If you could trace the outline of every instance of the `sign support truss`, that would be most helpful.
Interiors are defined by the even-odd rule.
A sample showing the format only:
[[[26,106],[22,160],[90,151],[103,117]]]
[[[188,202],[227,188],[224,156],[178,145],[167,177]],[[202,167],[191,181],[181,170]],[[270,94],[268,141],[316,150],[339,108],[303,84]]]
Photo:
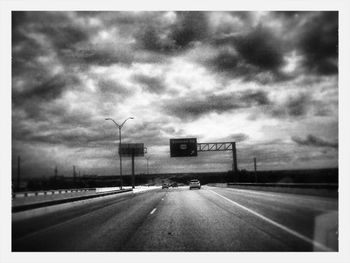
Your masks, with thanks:
[[[227,151],[232,151],[233,161],[232,168],[235,173],[237,173],[238,169],[237,166],[237,162],[236,143],[234,142],[219,142],[217,143],[197,143],[197,152],[208,152]]]

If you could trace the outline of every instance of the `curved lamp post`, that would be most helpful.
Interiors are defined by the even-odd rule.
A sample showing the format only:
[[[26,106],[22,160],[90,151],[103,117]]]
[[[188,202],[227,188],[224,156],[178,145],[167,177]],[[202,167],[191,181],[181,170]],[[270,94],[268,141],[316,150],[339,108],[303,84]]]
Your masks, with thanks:
[[[122,176],[122,157],[120,152],[121,142],[121,130],[123,126],[126,122],[126,121],[130,119],[134,119],[134,117],[128,117],[128,118],[124,120],[124,122],[120,125],[111,118],[105,118],[105,120],[109,120],[113,121],[115,125],[116,125],[119,130],[119,151],[120,167],[120,183],[121,181],[120,189],[122,190],[123,185]]]

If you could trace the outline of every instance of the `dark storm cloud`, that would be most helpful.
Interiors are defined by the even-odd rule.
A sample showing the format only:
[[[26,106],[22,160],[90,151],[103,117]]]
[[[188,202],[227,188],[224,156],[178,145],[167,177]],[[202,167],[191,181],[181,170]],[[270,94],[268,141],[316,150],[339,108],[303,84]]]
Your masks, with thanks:
[[[72,47],[68,49],[61,50],[62,60],[66,63],[79,66],[81,68],[97,65],[98,66],[108,66],[116,64],[123,64],[130,65],[133,61],[137,61],[135,57],[131,50],[123,48],[118,49],[117,47],[113,48],[100,47],[95,45],[87,46],[81,45],[83,46],[78,46]]]
[[[145,28],[140,30],[136,36],[137,37],[135,38],[139,40],[142,47],[143,48],[150,51],[161,52],[170,52],[174,50],[175,50],[175,45],[173,41],[168,37],[162,39],[160,37],[162,30],[163,29],[160,29],[155,26],[149,25],[151,26],[145,26]]]
[[[106,146],[112,141],[117,139],[115,129],[106,129],[101,125],[106,123],[103,119],[94,119],[87,113],[77,110],[69,112],[57,106],[54,111],[45,112],[36,118],[41,122],[32,123],[29,125],[20,121],[13,125],[12,130],[12,137],[14,142],[27,143],[35,145],[63,145],[70,148],[75,147],[81,147],[85,148]]]
[[[256,81],[263,82],[258,74],[261,73],[269,74],[273,77],[273,81],[285,79],[286,77],[281,71],[282,66],[284,66],[284,54],[282,48],[282,42],[269,29],[259,26],[245,34],[240,34],[226,37],[216,40],[215,45],[219,51],[218,54],[207,62],[210,67],[216,71],[229,75],[242,78],[247,81]]]
[[[15,46],[18,40],[28,37],[28,33],[34,33],[45,38],[52,46],[55,49],[59,51],[72,48],[76,45],[87,41],[91,32],[86,28],[75,23],[69,17],[67,12],[13,12],[13,24],[15,27],[13,30],[13,36],[17,36],[14,42]]]
[[[231,12],[232,17],[237,18],[236,22],[221,24],[213,28],[209,18],[215,12],[176,12],[173,19],[165,19],[165,12],[79,12],[72,13],[62,12],[13,12],[13,38],[15,43],[25,42],[26,46],[32,45],[30,49],[34,54],[38,51],[37,43],[28,37],[28,32],[40,33],[50,43],[62,62],[81,66],[98,65],[106,66],[119,63],[129,65],[136,61],[145,61],[153,59],[148,53],[167,55],[175,55],[180,51],[184,51],[199,44],[206,44],[217,50],[217,54],[204,63],[214,70],[225,74],[230,77],[240,77],[247,81],[258,81],[264,83],[289,79],[280,69],[285,65],[284,57],[287,53],[296,50],[303,56],[303,64],[306,70],[319,74],[333,74],[337,72],[338,12],[292,12],[271,12],[267,15],[270,19],[261,20],[259,25],[254,25],[253,12]],[[90,43],[92,37],[102,30],[100,26],[89,24],[90,18],[97,19],[110,32],[115,32],[111,29],[117,29],[118,34],[113,33],[110,47],[102,46]],[[21,62],[32,56],[29,52],[22,51],[24,56],[17,56],[14,60],[16,70],[21,67]],[[271,26],[271,19],[282,22],[285,30],[276,34]],[[122,38],[128,39],[128,48],[114,45]],[[84,19],[84,23],[75,21],[77,18]],[[155,62],[166,59],[158,57]],[[228,51],[231,47],[235,52]],[[301,21],[306,21],[303,25]]]
[[[161,93],[165,91],[166,89],[164,81],[161,78],[157,77],[150,77],[145,75],[139,74],[135,75],[134,75],[133,79],[142,85],[143,89],[151,93]]]
[[[18,30],[18,26],[24,23],[25,23],[26,19],[26,12],[22,11],[12,11],[12,27],[13,31],[14,31]]]
[[[136,11],[138,12],[130,11],[76,11],[76,15],[85,19],[89,19],[91,18],[99,20],[103,23],[104,28],[108,28],[116,26],[126,27],[128,31],[133,29],[141,25],[154,23],[154,21],[159,22],[164,12],[154,11]]]
[[[311,106],[311,98],[309,94],[305,94],[304,93],[293,96],[290,96],[286,101],[286,102],[280,105],[276,105],[271,108],[270,114],[275,117],[279,118],[283,118],[287,116],[292,117],[301,117],[306,115],[309,110]]]
[[[56,98],[60,96],[62,92],[62,90],[66,87],[67,83],[66,78],[65,80],[63,76],[55,76],[45,81],[36,87],[34,89],[32,93],[27,93],[23,94],[25,98],[31,99],[31,97],[39,98],[43,100],[51,100]]]
[[[75,12],[74,14],[79,18],[83,17],[86,22],[91,18],[95,18],[101,23],[103,27],[99,26],[90,26],[82,27],[79,23],[79,26],[71,26],[65,34],[68,34],[77,30],[77,41],[70,41],[71,44],[63,48],[58,48],[63,61],[66,63],[77,65],[82,68],[95,65],[102,66],[108,66],[118,64],[130,66],[133,62],[148,63],[160,63],[166,59],[158,54],[149,54],[137,49],[137,37],[135,40],[133,35],[140,31],[152,38],[152,32],[144,31],[143,28],[149,25],[151,30],[153,24],[160,24],[160,19],[162,12],[142,12],[138,15],[133,12]],[[108,32],[109,36],[109,40],[102,40],[92,44],[92,38],[101,31]]]
[[[18,51],[13,49],[12,52],[12,72],[13,76],[17,76],[23,74],[23,73],[27,74],[31,74],[33,76],[37,75],[41,67],[34,61],[37,57],[46,53],[41,51],[41,46],[32,39],[24,37],[21,41],[17,42],[17,45],[21,47]]]
[[[91,43],[92,37],[99,33],[99,28],[95,26],[88,26],[88,23],[83,24],[78,22],[76,18],[80,17],[80,13],[54,12],[14,12],[12,17],[14,26],[13,31],[13,69],[19,73],[21,68],[26,72],[31,65],[35,70],[37,63],[34,62],[37,57],[48,53],[57,55],[57,61],[63,63],[67,66],[77,66],[81,68],[87,67],[91,65],[97,65],[106,66],[114,64],[131,64],[135,58],[130,47],[125,47],[117,46],[118,36],[114,36],[114,42],[107,46]]]
[[[167,25],[163,23],[153,23],[142,26],[135,36],[143,48],[151,51],[169,53],[178,51],[182,51],[194,45],[197,41],[201,41],[207,37],[207,30],[208,24],[205,12],[190,11],[188,12],[176,12],[176,19],[175,23]]]
[[[273,11],[275,12],[270,12],[277,17],[281,17],[285,19],[293,19],[301,14],[305,14],[309,12],[306,11]]]
[[[70,108],[69,102],[66,103],[53,103],[44,105],[43,109],[41,112],[40,119],[44,122],[42,130],[51,130],[60,131],[69,130],[74,128],[81,127],[94,130],[97,122],[102,120],[96,120],[97,116],[91,113],[89,108],[80,107],[76,107]]]
[[[198,118],[205,114],[214,113],[222,113],[228,111],[251,107],[258,106],[268,105],[270,102],[268,98],[267,93],[263,91],[258,91],[249,90],[229,94],[221,95],[209,95],[205,97],[194,98],[192,97],[186,97],[174,100],[166,101],[163,105],[163,109],[167,111],[170,114],[178,117],[184,119],[193,119]]]
[[[224,74],[229,77],[239,77],[247,81],[256,81],[264,84],[279,81],[285,81],[295,77],[294,75],[283,72],[283,67],[287,64],[286,57],[294,52],[301,56],[301,68],[306,73],[322,75],[338,74],[338,12],[271,12],[266,16],[255,26],[249,12],[242,17],[239,12],[233,12],[232,16],[240,19],[246,25],[238,31],[234,24],[226,26],[226,35],[222,32],[212,36],[212,41],[207,42],[218,52],[215,56],[208,59],[205,64],[213,70]],[[277,22],[281,24],[276,33],[274,27]]]
[[[30,22],[30,18],[27,12],[21,11],[12,11],[12,43],[16,43],[26,40],[22,32],[22,26],[27,23]]]
[[[79,84],[79,80],[75,77],[70,75],[65,75],[59,74],[48,78],[45,76],[40,76],[32,83],[29,82],[24,90],[19,90],[13,89],[12,100],[13,102],[20,107],[24,105],[27,102],[31,103],[32,107],[36,107],[36,103],[47,103],[54,99],[59,98],[66,89],[71,86]]]
[[[283,55],[280,44],[276,36],[275,36],[268,30],[264,28],[259,26],[253,31],[244,36],[239,37],[234,41],[234,45],[242,58],[245,61],[249,64],[256,66],[262,70],[266,70],[277,71],[283,64]]]
[[[310,100],[309,95],[301,94],[299,96],[290,98],[286,104],[286,107],[288,115],[293,116],[301,116],[306,114],[308,107],[308,105]]]
[[[309,19],[303,26],[298,44],[301,52],[304,57],[303,65],[310,71],[313,73],[325,75],[336,74],[338,73],[338,12],[332,11],[334,12],[319,12],[315,14],[311,14]]]
[[[13,111],[12,120],[12,139],[14,142],[27,143],[39,146],[45,144],[58,145],[62,144],[68,147],[73,147],[77,146],[84,147],[91,147],[92,143],[99,145],[103,139],[112,135],[104,134],[103,130],[96,131],[101,126],[95,126],[98,121],[90,112],[78,107],[72,109],[69,105],[55,102],[43,103],[34,103],[32,99],[31,101],[25,101]]]
[[[270,101],[268,97],[267,93],[261,90],[256,91],[252,90],[247,90],[245,91],[240,93],[239,98],[241,101],[249,105],[253,106],[258,105],[258,106],[262,105],[266,105],[270,104]]]
[[[255,16],[254,12],[246,11],[235,11],[231,12],[208,12],[208,14],[217,16],[216,17],[209,26],[211,30],[210,35],[211,33],[210,44],[216,43],[217,44],[223,40],[228,39],[232,39],[233,36],[237,36],[245,34],[253,30],[256,26]]]
[[[102,147],[110,144],[110,140],[115,140],[115,134],[110,134],[108,135],[100,133],[95,133],[91,130],[67,130],[63,131],[51,131],[50,133],[40,134],[41,133],[23,132],[17,135],[21,136],[17,141],[34,143],[35,144],[65,145],[67,147],[88,147],[86,148],[95,147]]]
[[[317,116],[333,116],[335,107],[337,110],[338,106],[338,103],[336,102],[329,102],[325,103],[325,102],[319,100],[315,100],[312,102],[314,109],[314,115]]]
[[[61,67],[60,73],[53,73],[51,69],[61,66],[59,61],[55,60],[55,55],[58,50],[67,48],[87,39],[87,34],[69,23],[66,12],[13,12],[12,17],[12,23],[13,27],[12,32],[12,83],[13,87],[12,98],[14,105],[25,110],[27,114],[33,117],[41,111],[41,105],[61,97],[65,90],[79,85],[79,79],[69,71],[68,67]]]
[[[324,139],[311,134],[310,134],[305,138],[304,139],[296,136],[291,137],[293,141],[299,145],[306,146],[319,147],[323,147],[338,148],[338,142],[330,141],[328,141]]]
[[[238,55],[234,53],[233,54],[227,51],[222,51],[209,62],[210,65],[220,72],[230,72],[230,73],[239,75],[240,74],[246,72],[248,73],[248,67],[242,67],[244,66],[239,64],[240,62]]]
[[[253,12],[249,11],[231,11],[233,12],[229,12],[233,17],[237,17],[242,21],[240,22],[245,23],[249,24],[249,27],[253,22]]]
[[[38,75],[38,72],[41,68],[36,61],[36,57],[44,55],[50,52],[51,50],[43,49],[39,41],[32,36],[28,34],[33,31],[27,27],[33,24],[32,18],[28,12],[12,12],[12,72],[13,76],[17,76],[23,74],[31,74],[33,78],[33,76]]]
[[[48,38],[55,48],[59,50],[70,49],[75,46],[88,40],[89,38],[89,32],[81,27],[76,26],[73,24],[66,24],[61,22],[54,27],[51,25],[47,26],[44,22],[38,30],[38,32],[42,33]]]
[[[117,81],[116,80],[106,79],[99,79],[97,83],[97,85],[99,89],[99,96],[106,100],[109,97],[117,96],[123,98],[130,96],[134,91],[134,90],[123,85]]]
[[[175,43],[178,48],[185,48],[192,43],[204,39],[207,35],[207,30],[208,24],[205,12],[177,12],[177,16],[178,22],[174,28],[172,33],[172,37]]]
[[[115,64],[131,64],[134,58],[130,50],[124,50],[124,52],[119,52],[119,50],[103,49],[103,50],[96,46],[92,46],[90,47],[76,47],[73,49],[63,51],[64,58],[67,62],[74,63],[80,66],[80,67],[92,65],[107,66]]]
[[[302,92],[302,93],[291,95],[283,100],[274,100],[269,103],[264,107],[258,111],[256,111],[250,115],[249,119],[254,120],[268,116],[279,119],[290,119],[288,120],[304,118],[308,116],[328,117],[336,114],[338,105],[337,101],[333,101],[333,99],[329,99],[329,101],[323,101],[316,99],[314,99],[311,93]]]

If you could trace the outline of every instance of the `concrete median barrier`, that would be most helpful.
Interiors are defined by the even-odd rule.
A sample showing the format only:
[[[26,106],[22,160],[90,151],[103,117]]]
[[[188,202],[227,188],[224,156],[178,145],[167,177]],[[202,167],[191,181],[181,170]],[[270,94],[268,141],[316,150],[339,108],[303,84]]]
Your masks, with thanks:
[[[22,205],[14,206],[12,208],[12,212],[14,213],[22,211],[29,210],[37,208],[50,206],[60,204],[73,202],[88,199],[95,198],[103,196],[115,194],[132,191],[131,189],[126,189],[124,190],[119,190],[104,192],[101,193],[75,197],[56,200],[47,201],[34,203]]]
[[[132,194],[132,189],[126,189],[124,190],[119,190],[117,191],[98,194],[91,195],[65,199],[46,202],[35,203],[26,205],[12,207],[12,220],[13,222],[42,215],[45,214],[58,211],[88,203],[91,203],[100,201],[103,199],[107,199],[114,198],[116,194]]]
[[[18,198],[29,197],[33,196],[52,195],[63,194],[67,193],[80,192],[95,191],[95,188],[83,188],[79,189],[66,189],[48,190],[37,191],[19,192],[15,192],[11,195],[13,199]]]
[[[85,204],[90,204],[104,200],[115,198],[116,195],[121,196],[127,196],[142,193],[146,191],[156,190],[161,188],[160,186],[156,186],[146,187],[141,186],[134,189],[130,187],[126,187],[122,190],[107,189],[110,191],[103,191],[94,194],[62,199],[46,201],[14,206],[12,208],[12,220],[13,222],[46,214]]]

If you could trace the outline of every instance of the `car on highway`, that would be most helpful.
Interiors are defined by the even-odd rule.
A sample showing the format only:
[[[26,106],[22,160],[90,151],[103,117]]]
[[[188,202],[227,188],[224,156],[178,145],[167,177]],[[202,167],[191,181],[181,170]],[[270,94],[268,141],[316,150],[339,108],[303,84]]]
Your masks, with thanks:
[[[167,183],[163,183],[162,185],[162,189],[168,189],[169,187],[169,185]]]
[[[190,191],[192,188],[196,188],[200,189],[201,187],[200,181],[197,179],[192,179],[191,181],[190,179],[189,186]]]

